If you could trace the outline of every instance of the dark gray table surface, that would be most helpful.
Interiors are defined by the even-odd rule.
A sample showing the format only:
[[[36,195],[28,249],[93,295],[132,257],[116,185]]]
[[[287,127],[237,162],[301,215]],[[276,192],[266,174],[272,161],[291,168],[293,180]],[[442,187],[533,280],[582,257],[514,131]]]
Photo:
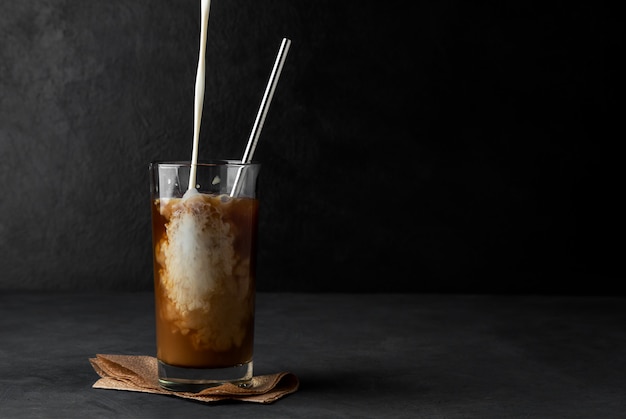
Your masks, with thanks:
[[[626,417],[626,299],[605,297],[379,294],[316,294],[260,293],[258,297],[255,372],[259,374],[290,370],[301,379],[300,391],[269,405],[230,403],[211,405],[166,396],[90,388],[98,378],[87,361],[97,353],[154,355],[154,326],[152,293],[30,293],[0,292],[0,418],[157,418],[161,417],[318,418],[607,418]]]

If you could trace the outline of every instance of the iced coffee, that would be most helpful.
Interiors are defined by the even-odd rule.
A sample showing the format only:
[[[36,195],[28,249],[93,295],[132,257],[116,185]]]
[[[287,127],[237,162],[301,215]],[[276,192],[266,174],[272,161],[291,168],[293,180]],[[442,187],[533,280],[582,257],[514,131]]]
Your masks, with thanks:
[[[198,166],[198,179],[209,186],[203,190],[185,190],[175,184],[186,177],[173,167],[153,167],[153,180],[152,219],[157,348],[157,353],[162,381],[175,383],[179,380],[196,380],[216,383],[243,380],[251,377],[253,352],[255,290],[256,246],[259,203],[255,195],[255,174],[251,166],[245,174],[245,180],[236,195],[232,197],[233,179],[244,165],[218,165]]]

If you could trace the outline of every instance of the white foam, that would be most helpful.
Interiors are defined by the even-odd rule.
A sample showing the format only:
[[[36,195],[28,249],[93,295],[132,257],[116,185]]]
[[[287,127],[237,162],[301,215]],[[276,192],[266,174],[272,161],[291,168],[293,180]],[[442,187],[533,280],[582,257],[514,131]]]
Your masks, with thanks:
[[[184,314],[199,309],[207,311],[211,294],[217,287],[222,286],[221,282],[232,275],[236,261],[234,249],[234,239],[228,223],[223,221],[221,215],[214,207],[208,208],[197,191],[181,201],[167,226],[168,241],[162,246],[165,259],[165,271],[162,277],[163,283],[178,312]]]

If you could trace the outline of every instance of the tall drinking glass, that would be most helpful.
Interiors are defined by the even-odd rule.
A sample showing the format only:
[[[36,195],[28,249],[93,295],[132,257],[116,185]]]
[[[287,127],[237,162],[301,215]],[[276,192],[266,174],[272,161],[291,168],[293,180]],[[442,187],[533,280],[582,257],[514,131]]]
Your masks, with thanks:
[[[257,231],[259,203],[257,193],[260,164],[229,160],[218,160],[198,163],[195,188],[189,189],[191,162],[154,162],[150,164],[157,351],[159,380],[162,387],[176,391],[194,391],[228,382],[248,386],[253,374],[253,352]]]

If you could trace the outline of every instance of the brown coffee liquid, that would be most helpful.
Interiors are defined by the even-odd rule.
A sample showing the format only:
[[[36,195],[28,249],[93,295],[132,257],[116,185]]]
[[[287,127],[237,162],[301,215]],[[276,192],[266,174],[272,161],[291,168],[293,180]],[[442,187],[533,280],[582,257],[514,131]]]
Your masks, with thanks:
[[[249,198],[230,198],[223,196],[197,194],[187,198],[158,199],[153,202],[152,209],[157,347],[157,359],[172,366],[200,368],[223,368],[252,361],[253,347],[256,252],[256,239],[258,215],[258,200]]]

